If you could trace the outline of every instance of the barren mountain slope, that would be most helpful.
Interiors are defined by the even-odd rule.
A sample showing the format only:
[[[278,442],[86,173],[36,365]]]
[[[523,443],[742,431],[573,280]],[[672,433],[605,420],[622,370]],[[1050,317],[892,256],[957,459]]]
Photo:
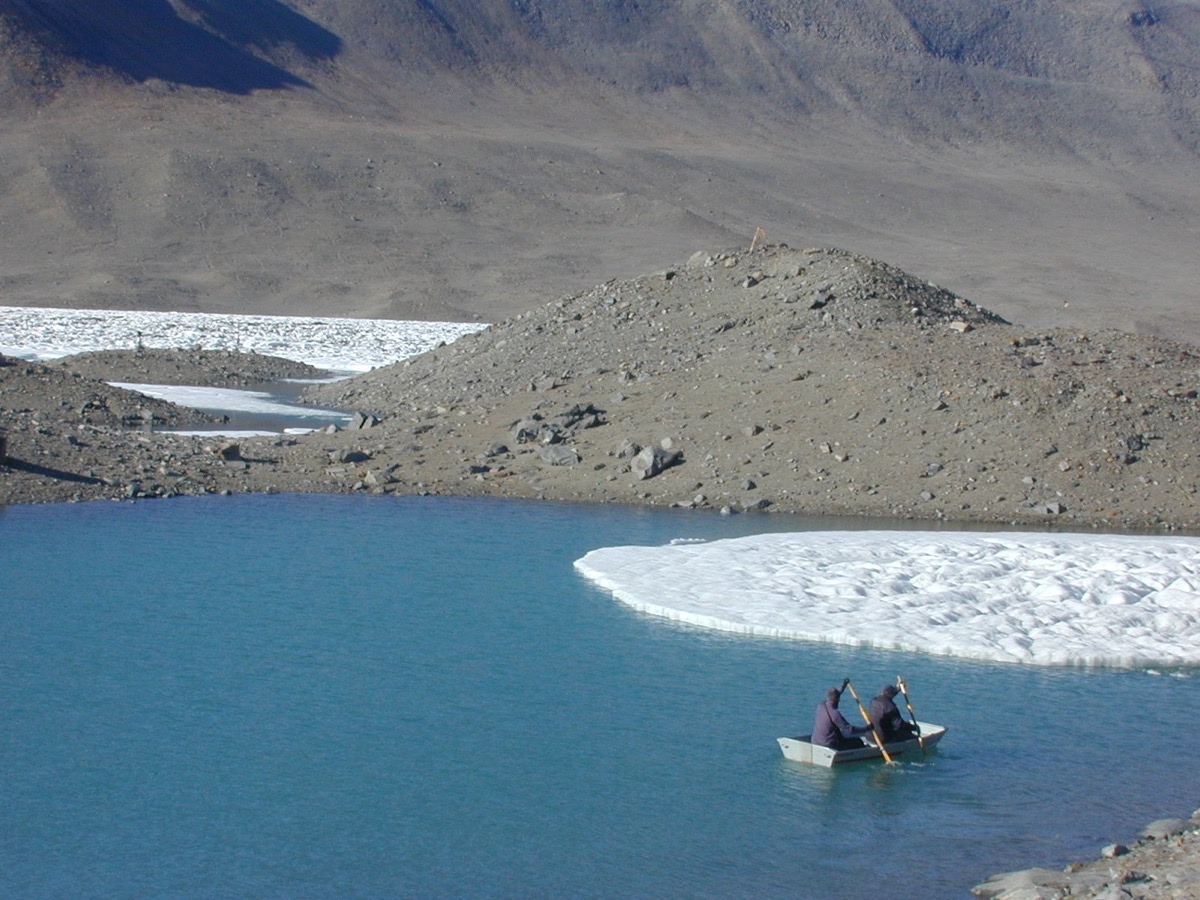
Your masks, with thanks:
[[[0,304],[497,319],[579,283],[638,273],[695,248],[746,241],[758,226],[780,241],[848,246],[925,273],[1018,322],[1141,330],[1200,340],[1193,310],[1197,269],[1197,77],[1193,57],[1200,35],[1200,4],[930,2],[783,2],[676,4],[661,2],[404,2],[232,0],[0,0]]]

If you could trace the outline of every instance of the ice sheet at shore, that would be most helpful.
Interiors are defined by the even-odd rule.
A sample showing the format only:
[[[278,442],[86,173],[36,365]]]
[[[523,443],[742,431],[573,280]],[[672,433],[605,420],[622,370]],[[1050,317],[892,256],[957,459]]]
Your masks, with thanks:
[[[637,610],[701,626],[728,631],[1026,664],[1126,667],[1149,666],[1187,667],[1200,665],[1200,539],[1130,536],[866,531],[769,534],[703,543],[684,542],[658,547],[629,546],[597,549],[575,562],[578,571]]]
[[[288,358],[332,371],[359,372],[396,362],[485,327],[481,324],[311,317],[0,307],[0,353],[33,360],[42,360],[102,349],[132,349],[139,345],[159,349],[236,350]]]
[[[234,411],[285,417],[320,416],[349,420],[351,415],[318,407],[283,403],[262,392],[237,389],[191,386],[110,382],[113,386],[133,391],[193,409],[225,412]]]

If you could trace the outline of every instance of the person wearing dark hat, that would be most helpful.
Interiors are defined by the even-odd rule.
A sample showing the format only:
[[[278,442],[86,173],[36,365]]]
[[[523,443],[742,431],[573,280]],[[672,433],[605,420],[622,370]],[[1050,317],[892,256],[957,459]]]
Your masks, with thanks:
[[[848,680],[843,682],[842,688],[829,688],[826,693],[826,698],[817,708],[811,743],[837,750],[849,749],[864,746],[863,742],[857,735],[864,734],[870,730],[867,726],[860,727],[850,725],[838,710],[841,693],[846,687]]]
[[[883,686],[879,693],[870,703],[869,716],[885,744],[910,739],[915,735],[915,727],[902,717],[893,699],[898,691],[895,685],[889,684]]]

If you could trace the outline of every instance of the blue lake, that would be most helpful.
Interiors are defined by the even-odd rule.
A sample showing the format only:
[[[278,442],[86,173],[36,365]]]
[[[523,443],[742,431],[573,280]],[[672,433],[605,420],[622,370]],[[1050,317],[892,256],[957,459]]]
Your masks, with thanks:
[[[1189,814],[1200,802],[1196,717],[1200,680],[1185,675],[1023,668],[706,632],[634,613],[574,573],[572,561],[598,546],[849,525],[826,520],[449,499],[280,495],[0,509],[0,805],[0,895],[29,897],[130,896],[346,897],[960,897],[990,873],[1088,858],[1156,817]],[[937,751],[916,762],[818,771],[783,761],[774,738],[807,730],[823,690],[848,675],[869,694],[901,673],[920,717],[952,728]]]

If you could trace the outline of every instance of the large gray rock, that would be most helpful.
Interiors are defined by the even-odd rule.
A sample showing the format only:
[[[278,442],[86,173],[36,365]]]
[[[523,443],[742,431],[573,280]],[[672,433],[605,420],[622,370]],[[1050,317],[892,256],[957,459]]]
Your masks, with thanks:
[[[589,404],[575,404],[556,416],[546,418],[535,412],[515,424],[511,433],[512,439],[515,443],[532,443],[553,444],[569,441],[577,431],[598,426],[604,424],[602,411]]]
[[[395,480],[393,473],[397,470],[395,466],[390,466],[380,470],[374,469],[367,471],[363,478],[363,482],[369,487],[381,487],[384,485],[393,483]]]
[[[638,479],[642,480],[657,476],[664,470],[678,463],[682,458],[682,452],[678,450],[670,450],[659,447],[647,447],[632,458],[631,469]]]
[[[541,430],[541,423],[540,416],[535,416],[518,421],[511,432],[512,440],[517,444],[537,441]]]
[[[566,466],[573,465],[579,462],[579,456],[574,449],[558,444],[551,444],[547,445],[539,445],[536,449],[539,456],[543,462],[553,466]]]
[[[642,451],[642,447],[638,444],[629,439],[624,439],[616,452],[617,459],[628,459],[634,457]]]
[[[342,450],[331,451],[329,455],[330,462],[334,464],[348,464],[352,465],[365,462],[371,459],[371,454],[366,451],[354,449],[346,449]]]
[[[983,883],[972,888],[971,893],[984,900],[1060,900],[1065,897],[1072,878],[1064,872],[1041,868],[1034,868],[993,876]]]

